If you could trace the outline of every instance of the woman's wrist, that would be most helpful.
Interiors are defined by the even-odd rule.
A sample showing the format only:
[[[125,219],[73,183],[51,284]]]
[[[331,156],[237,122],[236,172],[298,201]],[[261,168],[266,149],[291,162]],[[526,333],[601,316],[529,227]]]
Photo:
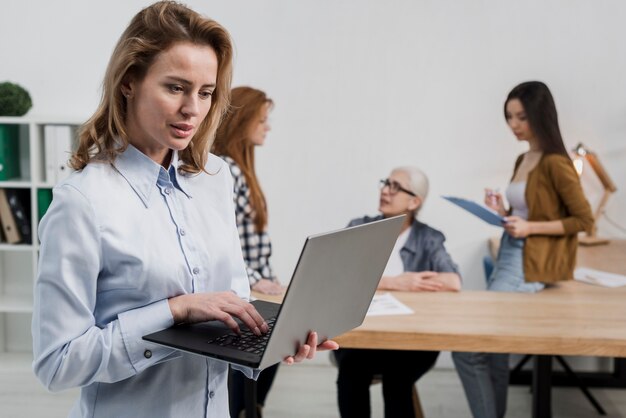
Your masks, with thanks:
[[[184,310],[181,306],[180,300],[180,296],[176,296],[168,299],[168,304],[175,324],[183,323],[185,319],[183,314]]]
[[[390,276],[383,276],[380,281],[378,287],[378,289],[385,290],[394,290],[393,284],[393,280],[394,278]]]

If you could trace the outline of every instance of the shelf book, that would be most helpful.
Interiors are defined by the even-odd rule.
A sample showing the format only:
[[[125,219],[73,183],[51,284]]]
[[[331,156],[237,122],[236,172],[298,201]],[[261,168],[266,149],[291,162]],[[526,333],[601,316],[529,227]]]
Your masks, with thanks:
[[[20,170],[19,133],[19,125],[7,124],[2,124],[0,127],[0,181],[5,180],[9,180],[20,176]]]

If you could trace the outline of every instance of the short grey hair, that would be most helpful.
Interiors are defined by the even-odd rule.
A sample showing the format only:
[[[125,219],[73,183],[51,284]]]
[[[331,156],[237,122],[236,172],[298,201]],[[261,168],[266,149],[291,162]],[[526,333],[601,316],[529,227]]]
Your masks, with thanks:
[[[402,167],[393,168],[392,172],[403,172],[407,174],[409,178],[409,182],[408,189],[419,197],[423,206],[425,201],[428,194],[429,188],[429,182],[428,178],[425,173],[416,167],[412,166],[402,166]]]

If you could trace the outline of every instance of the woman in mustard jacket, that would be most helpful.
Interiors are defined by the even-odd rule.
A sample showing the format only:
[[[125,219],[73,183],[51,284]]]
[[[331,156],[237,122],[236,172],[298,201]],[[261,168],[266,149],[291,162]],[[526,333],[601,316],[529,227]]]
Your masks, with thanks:
[[[510,207],[506,209],[501,194],[486,188],[485,204],[505,217],[504,231],[498,255],[493,272],[488,280],[487,288],[492,291],[525,292],[533,293],[542,290],[545,285],[572,278],[577,248],[577,233],[591,228],[593,224],[592,212],[583,192],[577,175],[562,140],[554,100],[547,86],[543,82],[532,81],[519,84],[509,93],[504,106],[504,113],[507,123],[518,140],[529,142],[529,150],[518,157],[506,195]],[[453,360],[463,384],[473,416],[483,418],[503,417],[505,413],[509,373],[508,354],[466,353],[453,353]]]

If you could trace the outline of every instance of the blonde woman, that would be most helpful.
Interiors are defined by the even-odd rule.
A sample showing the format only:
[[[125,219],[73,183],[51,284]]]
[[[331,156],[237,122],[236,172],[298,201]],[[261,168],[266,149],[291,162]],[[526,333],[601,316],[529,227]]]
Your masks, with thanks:
[[[232,200],[232,179],[224,162],[208,152],[220,119],[229,104],[232,50],[229,34],[220,24],[174,2],[163,1],[143,9],[131,21],[114,50],[105,77],[101,104],[81,131],[79,148],[71,158],[75,173],[55,187],[53,201],[39,228],[41,242],[32,327],[35,374],[50,391],[81,387],[80,398],[71,411],[70,417],[185,417],[228,416],[227,363],[144,342],[142,336],[177,324],[219,320],[238,333],[237,318],[258,335],[268,332],[268,325],[248,301],[249,289],[236,228]],[[318,344],[315,332],[295,355],[284,360],[289,364],[313,357]],[[325,341],[319,348],[336,348],[335,342]],[[259,371],[243,369],[251,377]]]

